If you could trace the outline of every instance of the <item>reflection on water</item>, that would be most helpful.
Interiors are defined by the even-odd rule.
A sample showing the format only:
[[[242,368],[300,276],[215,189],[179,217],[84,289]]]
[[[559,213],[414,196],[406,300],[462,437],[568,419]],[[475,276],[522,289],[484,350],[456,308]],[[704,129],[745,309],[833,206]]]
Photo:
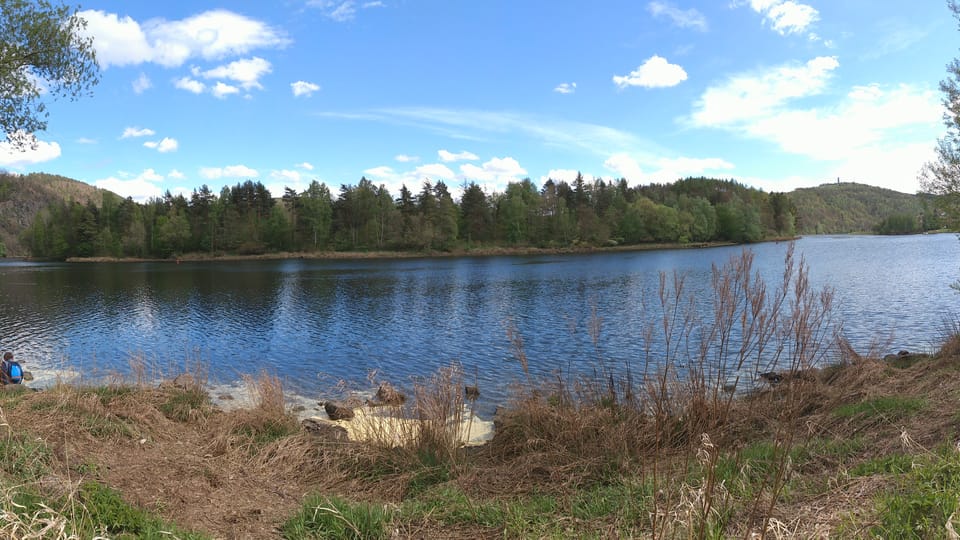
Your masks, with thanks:
[[[509,324],[521,333],[533,373],[542,375],[574,365],[588,370],[598,356],[611,366],[640,361],[644,353],[643,327],[656,313],[659,272],[684,272],[689,293],[702,300],[707,298],[711,265],[721,265],[742,248],[706,249],[560,256],[460,258],[428,260],[326,261],[302,260],[209,263],[51,264],[0,262],[0,349],[12,349],[34,369],[128,370],[128,358],[138,355],[168,374],[189,363],[206,362],[218,380],[230,381],[261,369],[279,372],[291,387],[312,396],[336,380],[364,381],[372,370],[401,384],[457,360],[486,389],[485,398],[501,398],[508,384],[522,377],[505,332]],[[940,337],[943,323],[957,316],[960,298],[947,287],[957,278],[960,244],[952,234],[904,237],[809,237],[797,242],[797,252],[806,258],[814,286],[832,285],[837,291],[838,311],[846,335],[857,348],[887,341],[889,350],[932,348]],[[757,268],[772,285],[780,280],[785,244],[754,245]],[[595,344],[588,329],[593,316],[602,321],[599,339]]]

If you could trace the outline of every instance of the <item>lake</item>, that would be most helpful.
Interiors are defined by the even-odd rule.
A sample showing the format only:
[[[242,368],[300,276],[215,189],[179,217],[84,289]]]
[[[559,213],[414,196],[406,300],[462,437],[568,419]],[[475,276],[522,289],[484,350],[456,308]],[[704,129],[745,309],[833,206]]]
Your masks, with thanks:
[[[168,374],[202,363],[217,383],[233,388],[243,375],[266,371],[280,375],[288,389],[310,403],[341,381],[364,391],[381,379],[408,386],[412,377],[430,375],[438,368],[458,361],[471,381],[477,377],[487,408],[523,375],[507,332],[510,327],[521,337],[532,374],[545,375],[557,369],[587,370],[598,357],[614,366],[640,359],[645,353],[641,332],[656,313],[659,272],[682,272],[690,295],[708,299],[711,268],[742,252],[741,246],[712,248],[566,255],[380,260],[296,260],[224,262],[65,264],[0,260],[0,350],[12,350],[42,386],[77,373],[129,373],[131,357],[144,360],[153,372]],[[811,283],[818,288],[828,284],[836,290],[836,318],[843,323],[843,335],[860,351],[879,346],[881,352],[934,350],[960,311],[960,296],[948,287],[960,276],[960,241],[952,234],[910,236],[813,236],[797,240],[795,251],[809,263]],[[782,274],[786,243],[764,243],[747,247],[756,255],[754,267],[775,288]]]

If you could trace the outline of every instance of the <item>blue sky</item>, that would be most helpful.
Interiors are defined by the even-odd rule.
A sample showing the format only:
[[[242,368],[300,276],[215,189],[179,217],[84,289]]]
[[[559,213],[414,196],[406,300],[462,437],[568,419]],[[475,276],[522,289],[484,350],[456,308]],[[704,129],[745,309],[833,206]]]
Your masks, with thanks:
[[[40,171],[64,175],[141,200],[169,191],[187,193],[205,183],[215,190],[250,179],[261,181],[278,197],[286,186],[302,191],[314,178],[336,189],[366,177],[398,194],[401,183],[417,192],[424,180],[444,180],[452,189],[474,180],[491,193],[518,179],[572,179],[579,170],[589,177],[627,178],[630,183],[670,182],[693,174],[733,179],[773,192],[817,185],[839,178],[912,193],[918,189],[917,174],[943,131],[938,83],[958,49],[960,35],[944,1],[838,0],[636,0],[307,0],[212,2],[202,0],[153,2],[90,0],[82,6],[102,67],[102,79],[91,98],[51,102],[49,125],[36,150],[20,154],[0,146],[0,168],[15,172]]]

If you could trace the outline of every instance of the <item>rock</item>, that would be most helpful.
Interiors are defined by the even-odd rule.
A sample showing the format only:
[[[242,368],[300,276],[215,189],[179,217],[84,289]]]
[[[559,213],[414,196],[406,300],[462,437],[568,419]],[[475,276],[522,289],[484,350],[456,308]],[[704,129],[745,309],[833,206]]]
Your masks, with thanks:
[[[377,401],[376,405],[401,405],[406,401],[406,396],[401,392],[397,390],[388,382],[384,382],[380,386],[375,396]]]
[[[321,418],[311,417],[303,420],[301,424],[308,433],[330,441],[344,441],[348,440],[348,433],[347,429],[329,420],[325,420]]]
[[[354,413],[352,409],[348,407],[338,405],[331,402],[326,402],[324,405],[324,409],[330,419],[335,421],[344,420],[350,420],[354,418]]]
[[[183,389],[183,390],[200,387],[195,378],[191,375],[183,372],[172,380],[165,380],[160,383],[160,388],[166,388]]]
[[[772,371],[758,374],[758,378],[763,380],[772,385],[778,384],[783,381],[783,376],[780,374]]]
[[[480,394],[478,386],[464,386],[464,394],[467,400],[474,401],[479,398]]]

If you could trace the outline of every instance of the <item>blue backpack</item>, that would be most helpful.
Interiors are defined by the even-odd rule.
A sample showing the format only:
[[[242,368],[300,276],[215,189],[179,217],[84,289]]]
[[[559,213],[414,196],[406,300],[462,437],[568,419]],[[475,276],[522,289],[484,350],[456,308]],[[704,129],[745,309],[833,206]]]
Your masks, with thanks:
[[[23,371],[21,365],[15,361],[4,361],[3,378],[5,384],[21,384],[23,379]]]

